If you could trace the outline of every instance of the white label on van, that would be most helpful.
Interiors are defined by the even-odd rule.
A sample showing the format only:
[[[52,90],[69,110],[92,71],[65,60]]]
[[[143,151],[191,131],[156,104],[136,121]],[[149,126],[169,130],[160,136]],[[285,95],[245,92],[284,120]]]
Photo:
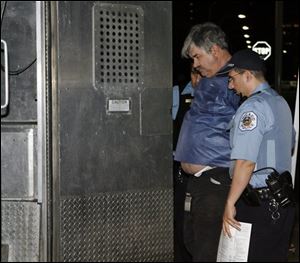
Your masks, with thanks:
[[[122,99],[118,100],[109,100],[108,103],[108,112],[129,112],[130,110],[130,100],[126,99]]]

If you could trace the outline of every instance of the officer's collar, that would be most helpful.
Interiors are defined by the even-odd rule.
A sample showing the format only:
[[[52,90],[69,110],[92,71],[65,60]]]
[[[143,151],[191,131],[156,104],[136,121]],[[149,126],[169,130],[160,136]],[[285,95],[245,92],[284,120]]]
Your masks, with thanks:
[[[216,74],[215,76],[221,76],[223,77],[228,76],[229,71],[233,68],[233,64],[230,64],[226,63]]]
[[[256,94],[258,94],[271,87],[269,85],[267,82],[262,82],[264,83],[259,84],[255,89],[250,95],[249,97],[254,96]]]

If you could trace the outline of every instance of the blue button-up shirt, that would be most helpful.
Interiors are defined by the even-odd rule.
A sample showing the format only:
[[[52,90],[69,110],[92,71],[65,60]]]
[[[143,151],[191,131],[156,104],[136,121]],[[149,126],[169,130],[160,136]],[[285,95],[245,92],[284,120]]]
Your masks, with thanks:
[[[231,159],[236,159],[249,160],[256,163],[256,170],[267,167],[273,167],[280,173],[286,170],[291,171],[292,134],[293,130],[292,121],[292,117],[290,109],[287,103],[275,90],[271,89],[267,83],[263,83],[258,86],[252,94],[240,107],[237,111],[233,121],[233,126],[230,133],[230,141],[232,149],[231,155]],[[249,183],[256,188],[266,186],[265,180],[272,170],[266,170],[253,174]]]
[[[215,76],[211,78],[202,78],[195,89],[193,102],[190,109],[186,114],[181,129],[175,153],[175,160],[195,164],[224,167],[229,167],[230,163],[230,155],[229,132],[226,130],[230,121],[235,113],[239,103],[239,98],[232,90],[228,89],[228,76]]]

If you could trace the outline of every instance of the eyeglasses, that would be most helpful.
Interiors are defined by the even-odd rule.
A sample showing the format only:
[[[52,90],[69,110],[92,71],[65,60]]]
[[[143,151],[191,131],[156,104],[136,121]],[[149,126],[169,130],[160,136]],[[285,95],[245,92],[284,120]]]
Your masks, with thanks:
[[[234,81],[234,77],[243,73],[245,72],[243,71],[241,72],[240,72],[234,75],[230,76],[228,76],[228,83],[230,83],[233,79]]]

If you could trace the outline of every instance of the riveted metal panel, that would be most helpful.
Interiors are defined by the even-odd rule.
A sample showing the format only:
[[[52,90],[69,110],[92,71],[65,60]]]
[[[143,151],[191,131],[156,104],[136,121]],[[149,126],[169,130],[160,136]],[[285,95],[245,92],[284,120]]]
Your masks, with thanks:
[[[16,127],[1,127],[1,198],[34,198],[36,193],[36,167],[37,163],[36,158],[36,130],[33,126],[32,128],[23,126]]]
[[[11,74],[9,78],[10,96],[10,101],[8,111],[4,112],[5,116],[1,117],[1,122],[8,121],[37,121],[36,72],[36,24],[35,13],[36,15],[35,1],[6,1],[6,6],[1,25],[1,38],[7,42],[9,58],[9,69]],[[4,92],[3,94],[4,84],[4,78],[1,71],[1,104],[3,104]],[[23,73],[19,74],[17,73],[28,67]],[[1,3],[1,9],[3,1]]]
[[[89,261],[115,262],[119,261],[132,262],[152,261],[150,262],[172,261],[173,257],[172,253],[173,245],[169,237],[173,235],[173,226],[172,191],[168,190],[155,190],[151,191],[135,191],[123,193],[109,193],[97,195],[68,197],[63,199],[61,203],[62,229],[62,250],[63,260],[76,262],[81,261]]]
[[[141,98],[141,103],[143,107],[142,113],[141,124],[142,129],[141,130],[142,134],[147,136],[162,135],[168,135],[172,129],[172,125],[169,121],[170,116],[166,115],[159,115],[163,112],[171,112],[171,89],[161,88],[156,88],[154,93],[152,88],[148,88],[143,91]],[[158,118],[153,118],[153,116],[161,116]]]
[[[111,2],[107,3],[99,2],[58,2],[58,47],[59,53],[58,62],[59,132],[61,184],[61,195],[75,195],[81,193],[92,193],[112,191],[126,191],[130,189],[152,189],[158,187],[172,188],[172,149],[171,88],[171,73],[172,69],[171,50],[171,6],[169,2]],[[130,36],[123,37],[125,33],[130,34],[130,28],[124,29],[128,23],[139,24],[138,37],[132,36],[134,41],[139,39],[139,43],[131,46],[135,48],[139,45],[139,51],[132,57],[139,56],[139,63],[121,63],[121,69],[115,70],[122,73],[121,81],[117,80],[114,86],[112,83],[113,65],[118,66],[117,62],[111,62],[115,57],[111,51],[112,46],[112,39],[123,41],[120,49],[122,59],[130,55],[124,47],[130,48]],[[129,101],[129,112],[110,112],[107,107],[109,101]],[[130,66],[139,66],[139,74],[138,83],[136,74],[130,86]],[[101,49],[101,17],[104,27],[103,34],[110,33],[109,41],[103,40],[104,50]],[[112,34],[120,24],[123,36],[112,38]],[[125,19],[125,14],[130,17],[130,13],[135,19],[131,22]],[[119,15],[120,11],[120,22],[111,20]],[[95,71],[96,63],[100,67]],[[103,72],[103,81],[101,81],[101,72]],[[132,73],[137,74],[133,67]],[[128,43],[123,43],[126,38]],[[106,47],[110,42],[110,47]]]
[[[8,262],[39,262],[39,251],[40,209],[39,205],[35,203],[27,202],[19,202],[5,201],[1,200],[1,243],[8,245]]]
[[[57,5],[57,28],[53,26],[58,41],[53,43],[54,52],[57,63],[57,102],[56,106],[57,120],[53,122],[57,131],[56,143],[58,149],[53,158],[58,162],[54,180],[58,186],[54,199],[61,200],[54,209],[56,213],[54,244],[57,260],[72,261],[173,261],[173,204],[172,169],[172,146],[171,91],[172,83],[171,6],[171,2],[121,1],[93,2],[89,1],[59,1]]]

